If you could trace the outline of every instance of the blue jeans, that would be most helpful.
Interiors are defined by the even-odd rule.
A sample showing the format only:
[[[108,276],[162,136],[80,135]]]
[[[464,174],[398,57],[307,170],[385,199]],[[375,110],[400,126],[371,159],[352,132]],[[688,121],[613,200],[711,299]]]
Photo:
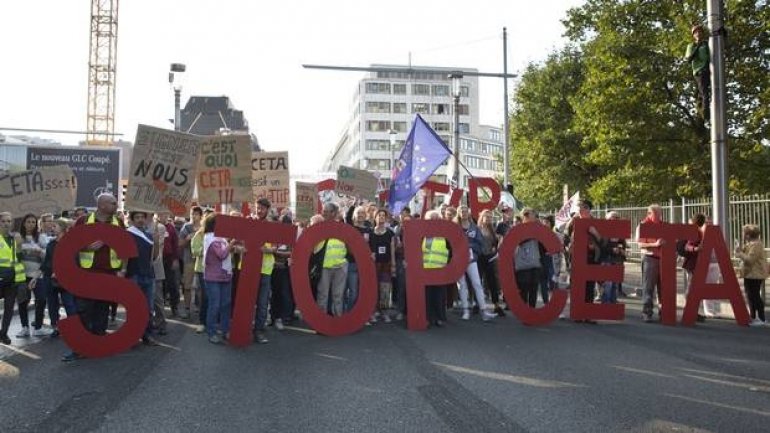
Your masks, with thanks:
[[[208,303],[207,296],[205,292],[205,283],[202,272],[196,272],[194,277],[198,279],[198,292],[196,292],[196,300],[198,301],[199,311],[199,321],[202,325],[206,326],[206,318],[208,311]]]
[[[231,302],[232,282],[205,281],[206,297],[208,301],[206,327],[208,335],[211,338],[218,330],[225,334],[229,332],[230,318]]]
[[[620,283],[610,281],[606,281],[602,283],[602,287],[601,304],[613,304],[617,303],[617,297],[619,289]],[[613,265],[616,263],[607,262],[603,262],[602,265]]]
[[[345,295],[343,301],[343,311],[346,312],[351,311],[358,299],[359,291],[359,276],[356,262],[349,262],[348,265],[347,279]]]
[[[145,330],[144,337],[150,337],[150,332],[152,315],[154,303],[154,292],[155,278],[150,276],[133,275],[132,279],[141,289],[146,299],[149,313],[147,323]]]
[[[256,308],[256,316],[254,328],[255,331],[264,331],[266,323],[271,292],[271,275],[261,274],[260,283]],[[274,316],[278,312],[273,312]]]

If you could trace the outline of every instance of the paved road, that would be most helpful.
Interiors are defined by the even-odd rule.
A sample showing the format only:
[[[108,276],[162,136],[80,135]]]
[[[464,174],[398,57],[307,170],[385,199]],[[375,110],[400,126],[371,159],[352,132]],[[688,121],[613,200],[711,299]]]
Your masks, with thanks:
[[[0,362],[0,430],[11,432],[41,431],[170,432],[178,431],[509,432],[604,432],[681,431],[750,432],[768,431],[770,420],[770,328],[746,329],[727,321],[712,320],[691,329],[640,323],[636,301],[631,301],[626,322],[587,325],[561,321],[545,328],[526,328],[510,316],[487,325],[475,317],[467,323],[452,315],[448,327],[417,333],[405,331],[401,325],[378,324],[349,337],[327,338],[296,330],[270,331],[271,344],[240,349],[212,345],[181,321],[173,325],[163,347],[140,347],[110,359],[84,360],[69,364],[58,361],[65,348],[60,340],[45,339]]]

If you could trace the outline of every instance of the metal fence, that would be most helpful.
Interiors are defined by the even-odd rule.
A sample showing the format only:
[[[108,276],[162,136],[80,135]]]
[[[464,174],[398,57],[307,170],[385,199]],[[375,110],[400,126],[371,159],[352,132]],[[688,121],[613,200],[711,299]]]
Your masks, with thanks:
[[[742,227],[747,224],[753,224],[758,225],[762,233],[761,238],[766,249],[770,249],[770,194],[743,197],[731,197],[729,201],[729,221],[731,237],[728,247],[731,253],[734,249],[736,240],[742,238]],[[696,199],[690,200],[682,198],[677,201],[673,200],[659,204],[663,207],[665,220],[674,223],[687,223],[690,217],[698,212],[708,216],[712,214],[711,199]],[[640,222],[646,215],[647,206],[604,206],[596,206],[595,214],[602,217],[609,211],[616,211],[621,218],[631,220],[633,228],[637,227]]]

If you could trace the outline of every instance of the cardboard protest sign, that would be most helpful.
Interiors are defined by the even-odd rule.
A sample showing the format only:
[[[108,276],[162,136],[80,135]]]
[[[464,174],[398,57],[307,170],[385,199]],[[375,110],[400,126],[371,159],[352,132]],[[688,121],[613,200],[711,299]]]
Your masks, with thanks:
[[[370,200],[374,199],[377,193],[378,185],[378,180],[373,174],[367,171],[344,166],[340,166],[337,172],[337,179],[335,191],[342,194]]]
[[[295,189],[295,213],[297,218],[300,219],[306,220],[310,218],[315,214],[316,206],[318,199],[318,191],[315,183],[296,182]]]
[[[198,162],[200,137],[143,125],[139,125],[134,146],[128,185],[125,200],[127,209],[154,212],[170,212],[175,215],[185,215],[193,197]]]
[[[251,183],[251,150],[250,137],[246,135],[229,135],[225,136],[211,136],[203,140],[200,145],[200,157],[198,165],[197,186],[198,202],[208,204],[227,204],[245,202],[252,200]]]
[[[289,207],[290,191],[289,163],[288,152],[284,151],[278,152],[258,152],[252,153],[251,162],[251,166],[253,202],[263,197],[269,199],[273,207],[278,208]]]
[[[66,210],[74,209],[77,187],[77,181],[71,168],[67,166],[53,166],[44,168],[14,172],[0,173],[0,210],[11,213],[16,219],[30,213],[37,215],[48,212],[55,214],[59,214]]]

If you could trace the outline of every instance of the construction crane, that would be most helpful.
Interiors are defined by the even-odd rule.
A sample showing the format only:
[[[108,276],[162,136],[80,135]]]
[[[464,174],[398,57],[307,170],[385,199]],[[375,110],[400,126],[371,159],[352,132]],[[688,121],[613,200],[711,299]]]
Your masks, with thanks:
[[[119,0],[91,0],[90,35],[90,43],[88,73],[88,94],[86,140],[87,145],[94,145],[109,146],[113,144],[115,112],[115,94],[118,28],[118,8]]]

